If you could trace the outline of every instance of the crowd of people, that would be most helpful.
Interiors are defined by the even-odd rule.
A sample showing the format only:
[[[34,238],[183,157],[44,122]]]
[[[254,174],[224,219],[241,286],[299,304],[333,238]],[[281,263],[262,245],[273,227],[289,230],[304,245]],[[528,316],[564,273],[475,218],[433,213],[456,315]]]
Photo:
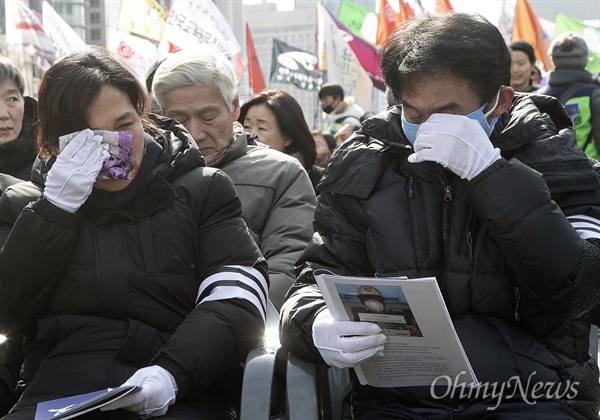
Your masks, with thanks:
[[[312,363],[348,368],[385,354],[387,337],[376,323],[335,320],[315,282],[315,270],[360,277],[435,277],[457,333],[481,384],[500,384],[516,378],[525,385],[520,393],[500,395],[499,400],[466,395],[437,398],[428,387],[377,388],[359,383],[355,375],[346,403],[349,417],[361,419],[492,418],[596,418],[600,409],[600,387],[597,361],[588,353],[590,328],[600,296],[600,89],[586,69],[589,49],[582,37],[570,32],[554,40],[549,52],[556,66],[541,86],[533,46],[523,39],[507,45],[497,28],[481,16],[462,13],[424,15],[400,27],[383,46],[381,68],[387,87],[388,107],[376,113],[364,110],[338,83],[324,83],[317,92],[324,118],[320,127],[310,128],[298,100],[284,90],[265,90],[242,103],[231,61],[213,45],[190,48],[156,59],[141,81],[108,50],[95,46],[62,59],[43,74],[36,100],[25,95],[23,76],[11,61],[0,57],[0,331],[7,339],[0,352],[0,416],[6,420],[34,418],[39,402],[126,385],[139,386],[139,390],[101,408],[92,418],[237,419],[244,362],[250,350],[262,344],[268,304],[279,310],[282,349]],[[579,385],[574,394],[559,392],[575,379]],[[549,386],[553,392],[536,395],[536,388]]]

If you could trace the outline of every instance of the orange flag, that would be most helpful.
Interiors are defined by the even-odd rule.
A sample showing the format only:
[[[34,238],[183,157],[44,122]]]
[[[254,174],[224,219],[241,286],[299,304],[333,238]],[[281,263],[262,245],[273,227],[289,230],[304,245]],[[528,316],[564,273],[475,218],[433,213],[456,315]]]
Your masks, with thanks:
[[[435,11],[439,13],[453,12],[454,10],[450,2],[450,0],[436,0],[436,2]]]
[[[396,13],[387,0],[380,0],[380,7],[378,17],[378,23],[376,37],[376,45],[381,46],[389,36],[393,33],[396,26],[401,23],[415,16],[414,11],[409,4],[402,0],[399,0],[399,7],[400,5],[399,13]]]
[[[255,95],[261,92],[266,89],[266,86],[262,72],[259,64],[258,57],[255,50],[254,44],[248,24],[246,23],[247,52],[248,60],[248,67],[249,83],[252,90]]]
[[[533,46],[536,58],[543,63],[545,71],[549,71],[554,67],[552,62],[547,53],[551,40],[541,25],[535,13],[529,4],[527,0],[517,0],[514,22],[513,33],[512,37],[513,41],[523,39],[527,41]]]

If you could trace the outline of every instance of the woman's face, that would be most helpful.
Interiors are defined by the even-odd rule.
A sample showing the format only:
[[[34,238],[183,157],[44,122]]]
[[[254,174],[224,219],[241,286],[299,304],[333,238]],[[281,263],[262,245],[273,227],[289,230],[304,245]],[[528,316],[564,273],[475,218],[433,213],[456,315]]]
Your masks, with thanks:
[[[24,112],[24,99],[20,92],[17,83],[13,80],[8,78],[0,82],[0,144],[8,143],[17,139],[21,131]]]
[[[132,131],[132,159],[133,167],[127,180],[123,180],[105,179],[96,181],[93,187],[108,191],[120,191],[127,187],[135,177],[142,161],[144,149],[143,140],[144,133],[141,119],[126,93],[116,87],[109,85],[103,86],[99,96],[90,106],[88,110],[88,118],[89,128],[93,130],[122,131]]]
[[[315,165],[321,167],[326,167],[331,157],[332,153],[323,135],[315,134],[313,136],[316,146],[316,154]]]
[[[534,67],[529,58],[524,52],[515,50],[511,52],[511,86],[517,91],[528,91]]]
[[[259,141],[266,144],[277,151],[284,152],[287,146],[291,144],[292,140],[284,136],[277,123],[275,115],[265,104],[258,104],[249,108],[243,122],[245,131],[257,135]]]

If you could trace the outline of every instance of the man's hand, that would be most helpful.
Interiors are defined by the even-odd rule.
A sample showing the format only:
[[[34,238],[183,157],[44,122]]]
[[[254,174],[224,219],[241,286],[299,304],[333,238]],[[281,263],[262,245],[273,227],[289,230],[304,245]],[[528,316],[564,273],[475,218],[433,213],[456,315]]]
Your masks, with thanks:
[[[408,157],[409,162],[416,163],[426,161],[436,162],[448,168],[463,179],[471,180],[501,157],[500,150],[494,147],[483,129],[477,121],[461,115],[443,114],[432,114],[427,121],[423,123],[419,129],[414,145],[415,153]]]
[[[103,411],[113,410],[123,408],[143,418],[155,417],[164,415],[167,411],[170,405],[175,403],[177,387],[175,380],[171,374],[165,369],[159,366],[154,365],[137,370],[122,386],[133,385],[142,387],[140,391],[129,394],[124,397],[104,406],[99,409]]]
[[[48,173],[45,184],[44,197],[54,205],[68,212],[75,213],[91,194],[94,183],[104,163],[109,157],[108,144],[102,144],[102,137],[94,134],[92,130],[86,129],[77,134],[58,156]]]
[[[381,328],[376,324],[367,322],[337,321],[332,318],[329,309],[325,309],[316,316],[312,329],[312,334],[314,343],[325,362],[329,365],[343,368],[355,366],[376,355],[383,355],[384,345],[388,337],[381,333]]]

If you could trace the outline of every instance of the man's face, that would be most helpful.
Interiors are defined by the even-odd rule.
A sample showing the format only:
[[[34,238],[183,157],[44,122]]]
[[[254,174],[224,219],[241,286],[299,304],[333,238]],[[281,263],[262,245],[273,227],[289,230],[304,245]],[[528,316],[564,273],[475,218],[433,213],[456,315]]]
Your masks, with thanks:
[[[216,86],[198,86],[175,89],[167,93],[164,97],[163,112],[168,117],[173,118],[182,123],[192,136],[209,165],[217,159],[232,140],[233,134],[233,122],[237,120],[240,111],[238,97],[234,98],[233,111],[229,109]]]
[[[330,113],[336,108],[340,101],[340,97],[336,97],[329,95],[331,96],[325,96],[321,98],[320,97],[320,102],[321,106],[324,111],[325,112],[329,114]]]
[[[24,112],[24,99],[21,94],[15,81],[9,78],[0,82],[0,144],[8,143],[17,139],[21,131]]]
[[[336,142],[336,145],[340,145],[342,143],[352,135],[359,127],[357,127],[352,124],[348,123],[343,123],[338,129],[334,135],[334,138]]]
[[[404,116],[409,122],[419,124],[424,123],[433,113],[440,113],[460,115],[465,115],[475,110],[481,106],[482,102],[471,86],[467,81],[447,72],[432,76],[428,74],[416,79],[409,90],[403,91],[401,101]],[[492,100],[484,110],[485,112],[494,105]]]

